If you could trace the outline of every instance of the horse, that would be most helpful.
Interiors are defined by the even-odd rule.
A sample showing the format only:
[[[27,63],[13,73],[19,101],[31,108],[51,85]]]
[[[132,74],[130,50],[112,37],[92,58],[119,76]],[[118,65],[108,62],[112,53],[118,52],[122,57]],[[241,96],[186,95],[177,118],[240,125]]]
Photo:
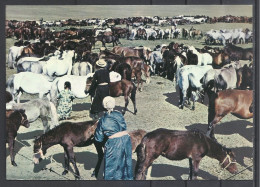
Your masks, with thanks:
[[[199,165],[201,160],[204,156],[208,156],[215,159],[219,161],[222,168],[226,169],[233,174],[237,172],[237,168],[234,154],[231,150],[224,147],[215,141],[211,139],[206,136],[201,132],[197,130],[183,131],[172,130],[160,128],[146,134],[143,138],[141,143],[137,149],[137,163],[135,169],[135,180],[144,180],[146,171],[150,167],[154,160],[158,158],[160,155],[169,159],[170,160],[181,160],[189,158],[189,171],[190,169],[189,178],[190,180],[197,179],[199,169]]]
[[[72,75],[82,76],[86,76],[87,74],[92,73],[92,69],[93,69],[91,64],[88,62],[78,62],[74,63],[74,64],[72,68]]]
[[[11,159],[11,163],[13,166],[17,166],[17,164],[15,162],[14,147],[15,143],[15,139],[17,135],[17,133],[21,125],[27,128],[29,128],[30,125],[27,119],[27,117],[24,110],[6,110],[6,143],[8,143],[9,150]]]
[[[17,103],[20,103],[20,98],[23,92],[25,92],[31,94],[39,94],[39,98],[41,98],[45,95],[47,95],[48,96],[52,83],[53,80],[46,76],[42,74],[38,74],[30,72],[19,72],[21,73],[11,75],[8,79],[6,83],[6,91],[9,91],[12,95],[14,99],[17,94]]]
[[[24,103],[11,103],[6,105],[7,110],[8,109],[15,110],[24,110],[26,115],[29,122],[30,123],[34,122],[35,121],[40,118],[43,124],[44,129],[44,133],[45,133],[55,126],[59,125],[58,118],[56,110],[56,108],[53,103],[49,101],[45,96],[44,98],[40,99],[34,99]],[[52,117],[51,118],[51,124],[52,125],[48,124],[48,116]]]
[[[106,47],[106,45],[104,44],[108,43],[112,43],[114,48],[115,45],[121,44],[119,40],[119,37],[116,35],[109,36],[103,35],[99,35],[97,36],[95,41],[98,42],[96,41],[101,41],[102,43],[102,47]]]
[[[180,95],[179,108],[182,109],[187,98],[187,91],[189,92],[188,95],[192,94],[193,96],[193,103],[192,110],[195,110],[195,103],[198,99],[199,92],[203,91],[203,89],[202,85],[200,81],[206,72],[212,69],[212,66],[187,65],[182,67],[181,67],[177,73],[177,84],[180,90]]]
[[[13,101],[13,97],[11,93],[7,91],[6,92],[6,103],[10,103],[8,102]]]
[[[14,69],[15,68],[17,63],[17,59],[21,56],[22,51],[24,47],[25,46],[13,46],[11,47],[10,48],[8,54],[8,61],[7,59],[8,66],[10,69]]]
[[[64,83],[68,81],[69,82],[71,83],[71,90],[75,97],[80,99],[85,98],[89,95],[85,93],[85,86],[86,82],[89,77],[93,77],[93,73],[89,73],[89,74],[85,76],[67,75],[55,79],[52,84],[50,89],[50,93],[51,101],[55,104],[53,105],[57,106],[57,97],[59,92],[63,90],[64,90]]]
[[[130,81],[126,80],[127,79],[123,79],[120,81],[114,82],[110,82],[109,85],[109,95],[112,97],[118,97],[123,95],[124,97],[125,102],[125,106],[122,112],[123,116],[125,114],[129,102],[128,97],[130,96],[131,101],[133,102],[134,108],[134,114],[138,113],[137,112],[136,103],[136,88],[135,84]],[[85,87],[85,94],[89,94],[89,89],[91,85],[93,78],[93,76],[91,76],[87,79]]]
[[[224,52],[229,55],[231,60],[233,61],[240,60],[248,60],[252,61],[253,59],[253,48],[248,48],[244,49],[240,47],[230,44],[229,44],[224,48]]]
[[[208,118],[208,130],[206,135],[212,138],[214,138],[214,129],[218,122],[224,117],[228,114],[230,113],[237,117],[241,119],[249,119],[253,117],[252,105],[253,101],[253,91],[251,90],[234,90],[228,89],[230,90],[224,90],[217,93],[215,93],[210,90],[206,91],[209,97]]]
[[[59,144],[64,148],[65,169],[61,175],[66,175],[69,170],[69,163],[72,162],[75,172],[75,179],[80,179],[80,174],[76,164],[75,155],[74,150],[73,152],[73,147],[82,147],[94,144],[98,153],[98,161],[94,171],[92,175],[95,175],[96,178],[103,158],[103,153],[102,146],[99,144],[94,142],[94,137],[93,135],[97,126],[98,122],[96,121],[85,121],[83,122],[79,122],[75,123],[69,122],[64,122],[34,140],[34,148],[33,146],[34,157],[33,159],[35,164],[39,164],[40,160],[43,158],[47,151],[47,149],[54,145]]]
[[[125,80],[131,81],[132,74],[132,70],[131,66],[127,63],[125,62],[121,62],[118,61],[114,62],[111,66],[109,70],[112,71],[114,71],[120,74],[122,78],[123,79],[127,79]]]
[[[196,54],[198,57],[198,64],[196,65],[202,65],[200,66],[207,65],[211,65],[213,60],[211,55],[208,53],[199,53],[193,46],[189,46],[188,49],[190,51],[194,54]]]
[[[46,64],[43,69],[43,74],[44,74],[52,78],[65,75],[65,74],[70,75],[71,75],[72,66],[73,60],[74,57],[75,59],[75,52],[72,50],[68,50],[70,51],[65,51],[65,54],[63,51],[62,58],[63,59],[58,59],[52,58],[46,62]]]
[[[69,170],[69,163],[72,162],[75,172],[76,172],[75,176],[76,180],[80,178],[80,174],[77,167],[75,158],[75,154],[72,147],[83,147],[88,146],[94,143],[98,154],[98,160],[95,168],[91,176],[95,176],[97,178],[98,174],[104,154],[102,148],[105,142],[101,143],[94,141],[94,135],[96,127],[97,127],[98,121],[85,121],[76,123],[70,122],[64,122],[58,126],[44,134],[34,140],[34,163],[37,165],[46,153],[48,148],[59,143],[64,149],[65,169],[61,175],[66,175]],[[134,152],[146,133],[147,132],[141,129],[137,129],[139,130],[128,132],[131,138],[132,146],[132,152]]]
[[[253,88],[253,72],[252,68],[249,67],[245,64],[243,67],[237,70],[237,83],[236,87],[239,89],[244,90],[248,89],[252,90]]]

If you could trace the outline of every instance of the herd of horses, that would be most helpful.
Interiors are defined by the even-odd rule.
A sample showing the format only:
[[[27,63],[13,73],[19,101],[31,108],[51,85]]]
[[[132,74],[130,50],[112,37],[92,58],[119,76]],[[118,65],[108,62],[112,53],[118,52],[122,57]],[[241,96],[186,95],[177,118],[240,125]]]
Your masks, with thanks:
[[[61,145],[64,149],[65,169],[62,174],[66,175],[69,170],[69,163],[73,164],[76,179],[80,179],[80,174],[76,164],[75,154],[72,148],[87,146],[94,144],[98,155],[97,163],[92,175],[97,177],[104,153],[102,148],[105,144],[95,142],[93,137],[98,121],[71,122],[66,121],[59,124],[56,111],[57,103],[57,95],[63,88],[64,82],[71,82],[72,91],[77,98],[86,98],[89,94],[89,89],[96,67],[97,60],[106,60],[109,72],[116,72],[121,75],[122,80],[109,83],[110,95],[114,97],[124,96],[125,106],[121,113],[125,114],[130,98],[133,103],[134,109],[133,114],[137,114],[136,102],[136,91],[142,91],[144,81],[149,84],[151,76],[161,76],[175,82],[174,84],[180,92],[179,108],[182,109],[193,100],[192,110],[196,111],[195,102],[200,98],[204,99],[205,94],[209,96],[208,117],[208,128],[206,134],[198,130],[179,131],[160,128],[150,132],[140,129],[129,132],[132,144],[132,151],[137,153],[137,163],[135,169],[135,180],[144,180],[148,168],[152,165],[153,161],[161,155],[171,160],[182,160],[188,158],[190,171],[188,179],[197,179],[200,161],[205,155],[218,160],[222,168],[226,169],[232,174],[238,171],[233,151],[218,143],[214,135],[214,129],[217,123],[229,113],[243,119],[253,118],[253,78],[254,74],[252,66],[253,54],[253,48],[244,49],[229,43],[223,49],[206,46],[201,49],[173,42],[166,44],[157,45],[153,50],[144,46],[129,47],[113,46],[112,51],[102,47],[99,53],[91,52],[93,44],[93,30],[85,30],[85,31],[69,29],[60,33],[56,32],[57,37],[52,43],[48,40],[54,35],[46,29],[42,29],[40,42],[30,43],[19,40],[9,51],[8,64],[9,68],[17,69],[17,73],[10,76],[6,82],[6,132],[9,145],[12,166],[17,166],[14,159],[14,141],[20,126],[29,127],[29,124],[39,118],[43,121],[44,133],[35,139],[33,148],[35,165],[44,158],[48,148],[57,144]],[[23,92],[30,94],[39,94],[39,98],[20,104],[20,98]],[[248,65],[242,65],[240,60],[252,62]],[[107,33],[103,32],[101,42],[107,42],[102,41]],[[53,121],[48,125],[48,115]],[[111,33],[119,32],[115,28]],[[17,97],[17,103],[13,102]],[[82,40],[77,41],[78,37]]]

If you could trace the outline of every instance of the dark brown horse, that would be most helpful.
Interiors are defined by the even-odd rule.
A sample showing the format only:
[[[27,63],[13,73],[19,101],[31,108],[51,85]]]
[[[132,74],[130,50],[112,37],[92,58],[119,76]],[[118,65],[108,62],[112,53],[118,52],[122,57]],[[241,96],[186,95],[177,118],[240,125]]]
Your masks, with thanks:
[[[101,144],[95,143],[94,138],[94,133],[98,123],[97,121],[87,121],[83,122],[74,123],[70,122],[65,122],[57,126],[46,133],[35,139],[34,144],[33,153],[34,151],[34,157],[33,159],[35,164],[38,164],[44,157],[47,151],[47,149],[54,145],[60,144],[64,149],[65,169],[61,175],[66,175],[69,170],[69,163],[72,162],[75,172],[75,178],[78,179],[80,178],[80,174],[76,164],[75,155],[74,150],[73,152],[73,147],[82,147],[90,145],[94,142],[98,155],[98,161],[92,175],[93,176],[97,177],[98,173],[103,157],[103,152]]]
[[[11,163],[13,166],[17,166],[17,164],[15,162],[14,147],[15,143],[15,139],[17,135],[18,130],[21,125],[27,128],[30,126],[29,121],[28,123],[27,117],[24,110],[6,110],[6,143],[8,143],[9,150],[11,159]]]
[[[131,101],[132,100],[134,107],[134,114],[138,113],[137,112],[136,103],[136,86],[132,82],[125,79],[121,79],[123,80],[115,82],[110,82],[109,85],[109,94],[111,97],[115,97],[124,96],[125,103],[125,107],[122,112],[123,116],[125,114],[129,101],[128,97],[130,96]],[[86,82],[85,93],[88,94],[93,78],[94,77],[89,77]]]
[[[230,113],[241,119],[248,119],[253,117],[252,107],[253,99],[253,91],[251,90],[234,90],[228,89],[230,90],[224,90],[217,93],[210,91],[207,92],[209,96],[209,101],[210,101],[208,109],[208,127],[207,136],[214,138],[214,129],[217,123],[225,116]]]
[[[84,122],[79,122],[75,123],[69,122],[65,122],[54,128],[46,133],[35,139],[34,144],[34,164],[38,164],[42,158],[43,159],[46,153],[48,148],[52,147],[54,145],[60,144],[64,149],[65,169],[61,175],[66,175],[69,170],[69,163],[72,162],[75,172],[75,178],[78,179],[80,178],[80,174],[76,164],[75,154],[72,147],[83,147],[88,146],[94,143],[98,154],[98,160],[95,169],[91,175],[97,178],[100,167],[104,154],[102,148],[105,142],[99,143],[94,140],[94,135],[96,127],[97,127],[98,121],[86,121]],[[131,136],[132,148],[133,153],[136,149],[136,148],[140,143],[143,137],[147,133],[143,130],[139,129],[128,133]]]
[[[197,179],[198,172],[199,168],[199,164],[202,158],[206,155],[219,161],[221,166],[226,169],[231,173],[237,173],[237,168],[236,163],[234,159],[234,154],[231,150],[224,147],[197,130],[185,131],[170,130],[161,128],[148,133],[145,135],[137,149],[137,162],[135,170],[135,180],[144,180],[147,169],[152,165],[153,161],[161,155],[171,160],[181,160],[189,158],[190,170],[190,179]],[[192,173],[194,170],[194,174]]]
[[[6,103],[7,103],[13,100],[13,97],[11,93],[7,91],[6,92]]]

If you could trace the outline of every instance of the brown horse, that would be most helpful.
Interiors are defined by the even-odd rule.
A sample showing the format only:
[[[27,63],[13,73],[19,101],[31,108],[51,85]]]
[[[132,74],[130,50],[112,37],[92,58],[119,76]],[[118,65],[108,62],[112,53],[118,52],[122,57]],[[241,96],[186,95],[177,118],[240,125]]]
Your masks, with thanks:
[[[6,143],[8,143],[9,150],[11,159],[11,163],[13,166],[17,166],[17,164],[15,162],[14,147],[15,143],[15,139],[17,135],[18,130],[21,125],[27,128],[29,128],[30,125],[27,119],[27,117],[24,110],[6,110]]]
[[[253,99],[253,91],[251,90],[234,90],[228,89],[230,90],[224,90],[217,93],[210,91],[207,92],[209,97],[209,101],[210,101],[208,109],[208,127],[207,136],[214,138],[214,129],[217,123],[225,116],[229,113],[230,113],[241,119],[248,119],[253,117],[252,107]]]
[[[91,175],[97,178],[98,174],[104,154],[102,148],[105,142],[101,143],[94,141],[94,135],[96,127],[97,127],[98,121],[86,121],[84,122],[79,122],[75,123],[69,122],[65,122],[54,128],[46,133],[35,139],[33,151],[34,151],[34,157],[33,159],[35,164],[38,164],[44,157],[46,153],[48,148],[52,147],[54,145],[60,144],[64,149],[65,169],[61,175],[66,175],[69,170],[69,163],[72,162],[75,172],[75,178],[78,179],[80,178],[80,174],[76,164],[75,155],[74,150],[73,152],[73,147],[83,147],[88,146],[94,143],[98,154],[98,160],[95,169]],[[131,136],[132,148],[133,153],[136,149],[136,148],[140,143],[143,137],[147,133],[143,130],[139,129],[128,133]]]
[[[122,112],[123,116],[125,114],[129,101],[128,97],[130,96],[131,101],[133,102],[134,108],[134,114],[138,113],[137,112],[136,103],[136,86],[132,82],[125,79],[121,79],[123,80],[115,82],[110,82],[109,85],[109,94],[111,97],[115,97],[124,96],[125,103],[125,107]],[[89,77],[86,82],[85,93],[88,94],[93,78],[94,77]]]
[[[224,147],[197,130],[185,131],[180,131],[164,129],[160,128],[146,134],[142,140],[141,144],[137,147],[137,162],[135,170],[135,180],[144,180],[146,171],[151,165],[155,159],[161,155],[171,160],[182,160],[189,157],[190,171],[190,179],[197,179],[197,176],[199,168],[199,164],[202,158],[207,155],[212,158],[219,160],[221,167],[225,168],[231,173],[237,173],[237,168],[236,163],[234,159],[234,154],[231,150]],[[191,172],[194,171],[194,174]]]

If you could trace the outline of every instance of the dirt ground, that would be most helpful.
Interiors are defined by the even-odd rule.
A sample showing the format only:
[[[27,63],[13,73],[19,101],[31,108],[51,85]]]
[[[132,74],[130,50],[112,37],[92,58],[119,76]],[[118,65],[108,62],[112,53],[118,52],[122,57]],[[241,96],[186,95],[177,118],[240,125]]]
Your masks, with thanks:
[[[205,132],[207,129],[207,104],[196,103],[196,109],[193,111],[186,107],[182,110],[178,108],[179,93],[175,90],[175,83],[161,77],[153,76],[150,84],[144,84],[144,88],[143,92],[138,92],[136,97],[138,110],[137,115],[133,115],[133,104],[129,101],[128,110],[125,115],[127,126],[129,131],[139,129],[150,131],[160,128],[164,128],[176,130],[184,130],[197,128]],[[39,165],[34,165],[31,160],[33,155],[33,143],[34,137],[43,133],[43,126],[41,121],[37,120],[31,124],[30,128],[20,127],[15,147],[16,155],[17,168],[13,167],[10,162],[9,152],[6,145],[6,179],[11,180],[74,180],[73,173],[68,173],[65,177],[61,175],[64,164],[64,159],[63,148],[59,145],[55,145],[47,150],[46,159],[42,161]],[[238,169],[240,171],[253,164],[253,143],[252,143],[254,131],[253,124],[253,119],[247,120],[242,120],[230,114],[223,118],[216,128],[216,137],[219,142],[234,151],[237,157]],[[189,171],[188,159],[180,161],[171,161],[161,156],[153,162],[151,173],[151,180],[187,180]],[[95,180],[91,175],[97,160],[97,154],[93,145],[81,148],[75,148],[74,150],[78,167],[83,180]],[[228,171],[221,170],[218,161],[207,156],[202,159],[200,164],[199,179],[208,180],[216,180],[220,177],[226,179],[232,176]],[[89,120],[90,98],[84,99],[76,99],[74,103],[71,121],[80,121]],[[252,167],[231,178],[233,180],[253,180],[253,172]],[[116,99],[116,109],[120,111],[124,108],[124,100],[122,96]],[[38,96],[22,95],[22,102]],[[103,180],[103,163],[97,179]],[[136,154],[133,152],[133,170],[136,163]],[[44,168],[55,170],[51,173],[50,170],[44,170]]]

